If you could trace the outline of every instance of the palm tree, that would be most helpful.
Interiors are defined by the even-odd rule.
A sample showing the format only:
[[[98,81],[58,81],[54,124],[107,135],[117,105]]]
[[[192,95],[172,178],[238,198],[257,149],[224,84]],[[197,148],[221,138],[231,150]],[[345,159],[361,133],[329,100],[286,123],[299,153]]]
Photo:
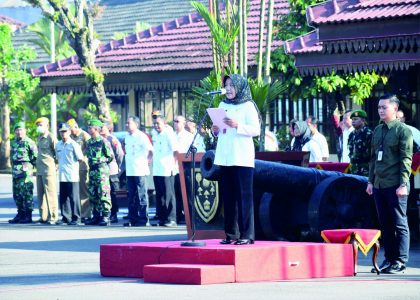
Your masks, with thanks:
[[[234,8],[231,4],[226,5],[226,14],[216,14],[209,11],[206,6],[201,3],[192,1],[192,4],[197,11],[203,18],[207,24],[211,33],[214,56],[214,71],[221,76],[227,66],[229,54],[231,53],[232,47],[239,32],[239,25],[237,19],[237,15]],[[229,0],[226,2],[230,3]]]
[[[37,22],[32,24],[27,27],[28,30],[36,34],[37,39],[31,39],[28,41],[40,47],[44,51],[51,57],[51,51],[50,28],[50,20],[44,17]],[[55,61],[63,59],[74,55],[75,53],[73,49],[70,46],[63,32],[59,27],[54,24],[55,48]]]

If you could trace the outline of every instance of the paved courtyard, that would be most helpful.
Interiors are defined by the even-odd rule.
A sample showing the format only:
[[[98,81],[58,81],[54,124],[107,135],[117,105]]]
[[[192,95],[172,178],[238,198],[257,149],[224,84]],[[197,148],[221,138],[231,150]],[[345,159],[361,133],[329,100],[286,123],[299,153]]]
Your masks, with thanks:
[[[255,283],[227,284],[197,286],[144,283],[141,279],[119,278],[103,278],[99,272],[99,245],[107,243],[172,240],[181,241],[187,239],[185,226],[176,228],[145,227],[141,228],[125,228],[120,224],[109,227],[84,227],[56,226],[36,224],[22,225],[11,225],[6,222],[15,215],[16,211],[11,193],[11,176],[0,174],[0,299],[134,299],[298,299],[420,299],[420,246],[418,242],[413,243],[410,253],[410,261],[406,275],[376,275],[370,273],[371,252],[366,258],[359,252],[359,274],[355,277],[317,279]],[[39,218],[36,212],[33,219]]]

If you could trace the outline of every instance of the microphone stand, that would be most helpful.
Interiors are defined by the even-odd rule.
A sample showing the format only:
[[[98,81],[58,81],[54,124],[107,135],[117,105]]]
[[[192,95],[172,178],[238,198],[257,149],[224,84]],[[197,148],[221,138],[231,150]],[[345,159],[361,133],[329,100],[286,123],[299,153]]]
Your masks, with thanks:
[[[204,246],[207,244],[202,241],[195,241],[195,202],[196,192],[195,179],[196,175],[195,166],[195,157],[197,150],[194,144],[197,137],[200,131],[207,116],[207,110],[206,110],[201,120],[197,125],[197,130],[192,141],[188,150],[184,158],[188,158],[191,153],[192,169],[191,188],[190,195],[190,199],[192,199],[191,210],[191,225],[192,235],[191,240],[181,243],[181,246]],[[211,107],[214,101],[214,94],[212,100],[207,108]]]

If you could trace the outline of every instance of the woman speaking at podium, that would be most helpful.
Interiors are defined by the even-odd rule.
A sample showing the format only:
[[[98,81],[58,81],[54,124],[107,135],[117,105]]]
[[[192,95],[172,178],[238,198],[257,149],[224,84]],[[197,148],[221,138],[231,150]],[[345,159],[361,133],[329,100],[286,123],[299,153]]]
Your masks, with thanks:
[[[226,99],[220,103],[219,107],[225,110],[226,116],[223,120],[225,127],[212,125],[212,131],[218,138],[214,164],[221,166],[221,176],[219,182],[220,197],[223,201],[224,205],[224,226],[226,237],[219,243],[240,245],[253,244],[255,239],[253,199],[253,177],[255,162],[255,150],[253,141],[253,137],[260,135],[260,115],[255,103],[252,99],[250,89],[246,78],[236,74],[224,76],[223,84],[226,90]]]

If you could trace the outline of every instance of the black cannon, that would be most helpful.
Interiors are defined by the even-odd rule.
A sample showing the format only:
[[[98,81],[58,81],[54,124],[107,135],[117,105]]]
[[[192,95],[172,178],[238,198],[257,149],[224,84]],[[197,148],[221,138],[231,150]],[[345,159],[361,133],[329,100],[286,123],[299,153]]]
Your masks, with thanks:
[[[256,160],[254,176],[254,203],[257,238],[275,240],[315,240],[320,238],[320,231],[324,229],[349,228],[373,228],[377,225],[376,212],[373,198],[366,194],[367,178],[362,176],[349,175],[338,172],[320,170],[313,168],[299,167],[276,162]],[[202,159],[200,167],[203,177],[212,180],[218,180],[218,167],[213,164],[214,152],[208,151]]]

